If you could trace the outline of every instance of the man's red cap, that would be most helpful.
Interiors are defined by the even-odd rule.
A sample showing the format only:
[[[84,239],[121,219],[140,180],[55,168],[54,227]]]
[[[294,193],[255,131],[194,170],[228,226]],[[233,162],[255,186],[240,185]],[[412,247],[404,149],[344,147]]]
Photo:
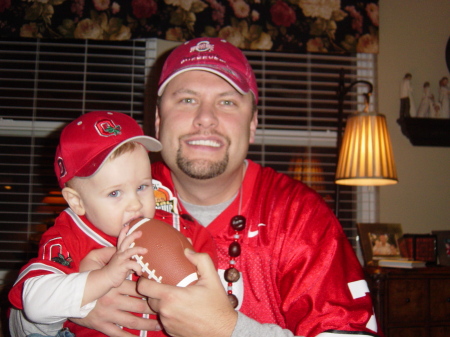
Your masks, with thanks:
[[[173,50],[165,62],[162,71],[159,82],[158,96],[161,96],[170,80],[181,73],[192,70],[204,70],[215,74],[223,78],[239,92],[244,95],[251,91],[255,98],[255,102],[258,103],[258,89],[254,73],[248,61],[242,51],[230,43],[223,39],[217,38],[197,38],[184,43]]]
[[[93,111],[85,114],[73,121],[64,128],[60,137],[60,142],[57,148],[55,157],[54,166],[55,171],[60,187],[63,188],[68,181],[75,177],[89,177],[96,173],[111,154],[116,149],[125,143],[132,141],[140,143],[149,151],[157,152],[162,149],[161,143],[157,140],[149,136],[145,136],[142,129],[136,121],[131,117],[123,113],[104,111]]]

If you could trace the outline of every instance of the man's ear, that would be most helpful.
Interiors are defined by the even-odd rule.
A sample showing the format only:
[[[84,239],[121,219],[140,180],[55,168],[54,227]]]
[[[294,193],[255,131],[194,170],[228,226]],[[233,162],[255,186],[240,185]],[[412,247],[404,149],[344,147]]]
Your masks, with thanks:
[[[159,111],[158,107],[156,107],[155,114],[155,135],[156,139],[159,139],[159,134],[160,118]]]
[[[250,125],[250,134],[249,143],[252,144],[253,144],[255,139],[257,126],[258,126],[258,110],[255,110],[253,113],[252,119]]]
[[[69,187],[63,187],[62,192],[63,196],[66,201],[71,209],[78,215],[81,216],[85,214],[85,210],[82,201],[81,197],[78,192],[73,189]]]

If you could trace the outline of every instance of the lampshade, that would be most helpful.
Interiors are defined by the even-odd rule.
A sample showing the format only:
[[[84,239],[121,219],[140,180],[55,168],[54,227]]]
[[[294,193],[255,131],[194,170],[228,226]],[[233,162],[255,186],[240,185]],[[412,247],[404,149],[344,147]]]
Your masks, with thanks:
[[[347,119],[347,123],[341,146],[337,168],[335,183],[343,185],[366,186],[374,186],[395,184],[398,182],[397,175],[390,138],[387,127],[385,116],[377,113],[363,112],[352,115]]]

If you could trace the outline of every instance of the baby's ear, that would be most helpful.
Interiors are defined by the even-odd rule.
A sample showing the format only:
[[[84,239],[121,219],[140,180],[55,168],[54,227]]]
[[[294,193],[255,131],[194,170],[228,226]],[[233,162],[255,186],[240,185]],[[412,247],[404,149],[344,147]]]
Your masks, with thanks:
[[[85,214],[85,210],[82,202],[81,197],[77,191],[69,187],[64,187],[62,191],[63,196],[66,201],[71,209],[79,216],[81,216]]]

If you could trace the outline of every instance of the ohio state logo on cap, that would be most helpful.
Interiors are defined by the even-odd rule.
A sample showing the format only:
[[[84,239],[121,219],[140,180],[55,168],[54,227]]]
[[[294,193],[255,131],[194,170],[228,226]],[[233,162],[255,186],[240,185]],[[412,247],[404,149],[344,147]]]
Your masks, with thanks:
[[[209,41],[199,41],[196,46],[191,47],[190,52],[199,52],[212,51],[214,50],[214,46],[212,43],[211,45]]]
[[[116,136],[120,134],[121,134],[121,127],[120,125],[116,125],[112,120],[108,119],[104,119],[97,122],[96,121],[95,127],[100,136],[107,137],[112,136]]]

